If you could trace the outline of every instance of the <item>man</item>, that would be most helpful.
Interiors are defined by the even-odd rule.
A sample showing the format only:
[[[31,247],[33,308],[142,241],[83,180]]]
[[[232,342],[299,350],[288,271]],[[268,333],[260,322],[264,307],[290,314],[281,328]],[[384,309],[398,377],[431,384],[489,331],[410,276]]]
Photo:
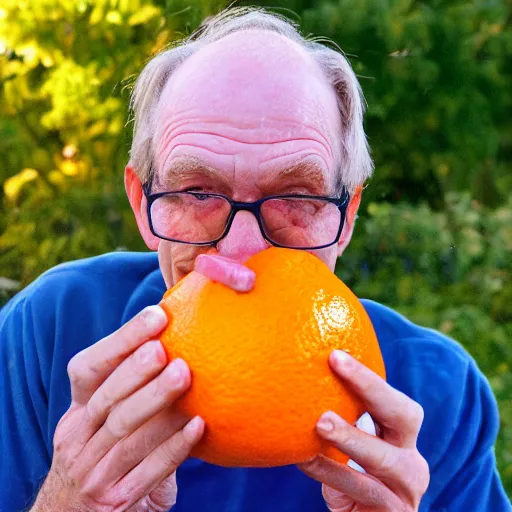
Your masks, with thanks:
[[[141,73],[134,91],[135,130],[130,162],[125,171],[126,190],[140,231],[152,254],[118,253],[60,266],[45,274],[5,307],[0,318],[2,364],[0,510],[17,511],[33,504],[32,511],[155,511],[172,510],[309,511],[499,511],[510,509],[495,468],[493,446],[498,426],[497,408],[486,380],[459,346],[435,332],[417,327],[381,305],[364,301],[379,338],[388,371],[389,384],[340,351],[334,351],[329,361],[334,373],[362,397],[379,428],[379,436],[370,436],[327,410],[317,423],[317,432],[367,470],[365,474],[320,457],[296,467],[259,469],[215,467],[187,456],[206,428],[201,418],[185,418],[174,412],[173,403],[191,384],[192,377],[184,360],[168,362],[157,337],[168,321],[157,304],[166,289],[194,269],[243,293],[253,288],[255,275],[242,264],[248,257],[275,244],[312,252],[332,269],[351,239],[363,184],[373,169],[362,127],[362,103],[356,78],[342,55],[320,45],[304,41],[290,24],[262,11],[232,10],[209,22],[193,39],[154,58]],[[311,229],[312,211],[330,214],[322,229]],[[299,198],[274,197],[294,194]]]

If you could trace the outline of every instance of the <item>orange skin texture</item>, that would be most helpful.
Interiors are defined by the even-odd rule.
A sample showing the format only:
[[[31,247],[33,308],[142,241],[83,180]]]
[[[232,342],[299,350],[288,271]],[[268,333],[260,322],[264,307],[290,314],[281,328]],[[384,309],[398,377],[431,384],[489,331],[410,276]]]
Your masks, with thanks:
[[[192,373],[192,387],[176,405],[179,410],[191,417],[199,414],[206,422],[205,434],[191,455],[221,466],[266,467],[302,463],[321,453],[341,463],[346,463],[349,458],[316,435],[315,426],[322,413],[331,409],[353,425],[365,411],[364,404],[333,374],[327,361],[333,349],[345,350],[379,375],[385,379],[385,369],[377,338],[370,320],[358,299],[330,270],[322,261],[307,252],[287,249],[270,248],[251,257],[245,264],[256,273],[255,287],[248,293],[239,293],[196,272],[190,273],[164,295],[161,305],[171,321],[160,337],[169,359],[180,357],[188,363]]]

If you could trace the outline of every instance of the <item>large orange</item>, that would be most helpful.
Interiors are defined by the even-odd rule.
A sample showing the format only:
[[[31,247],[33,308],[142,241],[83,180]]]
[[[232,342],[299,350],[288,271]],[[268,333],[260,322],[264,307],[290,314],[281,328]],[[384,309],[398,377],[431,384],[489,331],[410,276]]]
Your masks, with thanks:
[[[160,338],[170,358],[181,357],[189,364],[192,374],[192,387],[178,403],[178,408],[189,416],[200,415],[206,422],[205,435],[192,454],[208,462],[226,466],[275,466],[303,462],[311,459],[320,452],[341,462],[346,462],[348,458],[320,439],[315,430],[315,424],[323,412],[331,409],[353,424],[364,411],[364,406],[330,369],[327,358],[333,349],[344,349],[383,377],[385,373],[383,361],[371,322],[356,296],[316,256],[297,250],[271,248],[253,256],[246,263],[257,275],[254,289],[248,293],[238,293],[193,271],[166,293],[161,304],[172,320]]]

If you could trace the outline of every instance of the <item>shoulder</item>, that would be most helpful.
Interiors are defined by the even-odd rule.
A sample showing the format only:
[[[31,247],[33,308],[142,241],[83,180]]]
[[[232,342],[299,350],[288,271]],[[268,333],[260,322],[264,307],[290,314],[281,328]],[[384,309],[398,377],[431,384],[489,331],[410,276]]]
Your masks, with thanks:
[[[18,294],[14,299],[15,304],[45,293],[55,293],[77,288],[96,288],[113,284],[121,284],[125,287],[135,285],[147,275],[158,267],[157,256],[153,253],[115,252],[98,256],[64,263],[56,266],[45,272]]]
[[[474,360],[458,342],[433,329],[420,326],[414,323],[399,313],[390,308],[376,302],[362,299],[362,302],[371,320],[377,335],[386,364],[393,372],[397,365],[406,365],[412,369],[425,372],[434,371],[439,378],[445,368],[450,368],[450,377],[454,376],[453,371],[457,370],[463,374],[472,369],[477,370]],[[400,377],[393,374],[391,378]]]
[[[161,279],[156,253],[141,253],[119,252],[62,264],[48,270],[18,294],[0,310],[0,327],[1,349],[18,352],[24,347],[35,352],[35,357],[40,355],[39,364],[47,362],[50,368],[55,361],[54,355],[69,357],[117,329],[123,322],[129,306],[135,296],[147,296],[150,301],[152,285],[157,288],[156,298],[161,294]]]
[[[152,273],[158,270],[158,262],[156,253],[116,252],[61,264],[45,272],[8,302],[2,309],[0,313],[0,318],[20,310],[28,304],[37,310],[41,309],[49,312],[50,307],[63,306],[63,302],[67,300],[68,308],[77,307],[86,307],[87,298],[94,297],[94,302],[100,302],[118,297],[128,298],[130,294]]]
[[[74,355],[115,331],[123,324],[147,305],[157,303],[163,294],[164,286],[156,254],[119,252],[58,265],[46,272],[24,289],[0,310],[0,359],[11,371],[6,375],[11,381],[11,388],[15,384],[27,394],[27,386],[36,397],[42,391],[44,398],[32,398],[35,405],[49,409],[44,413],[49,417],[45,421],[49,427],[48,446],[50,451],[53,430],[69,403],[69,384],[66,371],[68,362]]]

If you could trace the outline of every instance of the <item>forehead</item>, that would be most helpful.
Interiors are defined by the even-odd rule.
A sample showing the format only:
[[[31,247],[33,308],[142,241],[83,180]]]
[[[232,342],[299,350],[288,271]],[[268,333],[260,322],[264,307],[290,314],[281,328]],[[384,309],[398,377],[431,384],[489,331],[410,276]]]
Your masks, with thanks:
[[[244,158],[256,165],[294,153],[304,156],[310,153],[328,169],[334,167],[339,148],[339,117],[335,93],[317,63],[302,47],[282,36],[268,31],[246,30],[226,37],[203,48],[186,60],[171,77],[164,88],[157,108],[154,145],[157,170],[174,157],[183,157],[184,146],[198,158],[203,158],[206,153],[222,153],[233,158],[243,166]]]

